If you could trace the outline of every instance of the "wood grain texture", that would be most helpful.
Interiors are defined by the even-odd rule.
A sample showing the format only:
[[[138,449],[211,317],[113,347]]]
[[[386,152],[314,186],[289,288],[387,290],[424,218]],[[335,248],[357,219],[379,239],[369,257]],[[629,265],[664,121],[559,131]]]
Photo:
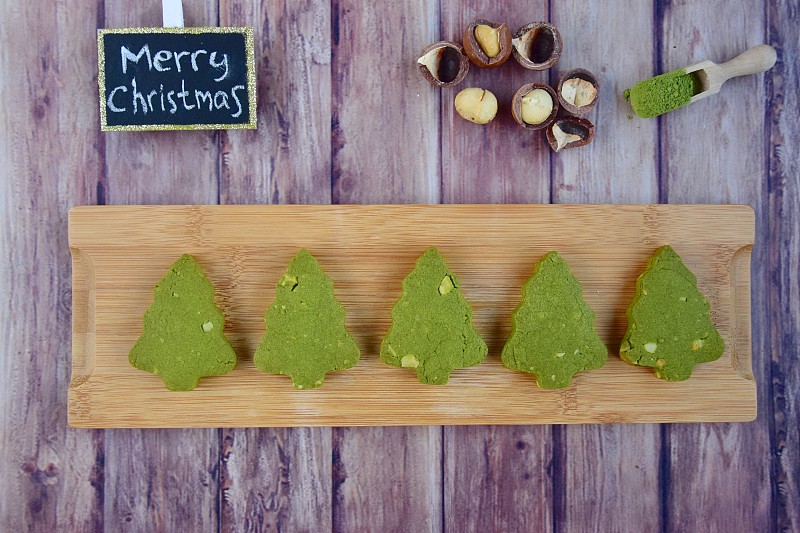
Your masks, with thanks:
[[[755,149],[751,139],[764,139],[764,75],[729,80],[719,94],[661,117],[661,152],[662,200],[673,202],[729,201],[750,204],[758,213],[757,222],[758,246],[754,249],[752,305],[757,334],[752,343],[763,353],[769,353],[764,342],[766,307],[766,272],[764,268],[767,238],[765,205],[763,194],[767,161],[764,149]],[[665,527],[680,530],[696,527],[699,516],[709,530],[740,531],[763,531],[770,522],[770,473],[767,398],[769,365],[767,357],[759,357],[754,369],[760,387],[758,421],[745,425],[684,425],[667,428],[665,448],[669,469],[664,480],[666,493]],[[692,2],[672,2],[659,12],[661,71],[667,71],[707,59],[718,62],[729,59],[765,40],[764,10],[756,10],[735,19],[708,16],[705,7]]]
[[[606,5],[588,5],[578,0],[552,2],[551,22],[563,29],[564,51],[553,73],[554,84],[568,69],[586,67],[598,77],[600,88],[598,105],[587,117],[597,126],[597,134],[593,143],[584,147],[555,154],[552,160],[552,202],[558,203],[658,203],[658,130],[656,121],[632,120],[628,117],[632,112],[622,96],[624,89],[654,74],[653,4],[633,0],[617,1],[613,10]],[[659,425],[622,426],[583,425],[562,428],[561,445],[555,460],[558,481],[563,484],[557,527],[559,531],[658,531],[660,527],[659,475],[661,432]],[[616,359],[621,336],[612,340],[611,357]],[[634,49],[644,53],[620,55],[618,51]],[[594,39],[595,35],[613,35],[614,39]]]
[[[559,157],[529,147],[535,178],[493,174],[494,169],[524,166],[498,137],[487,138],[452,114],[453,91],[437,92],[406,71],[421,47],[439,37],[460,38],[454,13],[478,12],[512,18],[520,8],[467,0],[459,6],[437,0],[366,6],[361,2],[320,0],[208,0],[186,3],[187,24],[245,22],[261,34],[259,65],[261,120],[257,136],[224,133],[124,135],[99,135],[94,30],[98,27],[160,25],[159,3],[60,0],[56,2],[4,2],[0,8],[0,243],[7,252],[0,260],[0,293],[7,303],[0,312],[0,531],[118,531],[156,524],[165,530],[190,511],[186,526],[198,530],[304,530],[318,517],[314,530],[371,530],[379,521],[424,530],[538,526],[550,519],[555,530],[614,529],[624,505],[626,518],[655,530],[795,531],[800,527],[800,376],[797,365],[800,252],[797,150],[800,145],[800,107],[797,97],[800,11],[794,0],[716,3],[679,0],[651,3],[658,9],[650,23],[636,15],[650,6],[617,0],[602,7],[539,0],[527,6],[533,19],[552,19],[570,40],[560,66],[611,64],[613,68],[596,74],[621,82],[651,63],[663,70],[706,58],[721,62],[766,39],[782,56],[762,87],[760,79],[733,80],[714,98],[670,114],[657,121],[616,122],[619,101],[605,100],[597,111],[598,137],[592,146]],[[328,203],[330,193],[337,202],[547,202],[568,202],[651,201],[654,194],[646,159],[632,159],[624,143],[656,149],[661,201],[748,202],[756,208],[758,232],[753,263],[753,324],[755,375],[759,380],[759,421],[753,425],[662,426],[661,518],[651,517],[654,471],[637,458],[660,441],[643,425],[554,428],[551,441],[546,426],[445,428],[247,429],[208,431],[102,431],[66,429],[66,387],[68,380],[70,269],[65,226],[68,206],[100,203]],[[638,184],[600,171],[624,166],[649,177]],[[452,151],[465,141],[492,148],[486,157]],[[287,73],[289,42],[299,44],[298,70]],[[495,76],[473,69],[468,79],[494,84]],[[382,110],[401,119],[374,126]],[[648,31],[654,31],[657,51],[644,50]],[[519,75],[513,60],[496,75]],[[551,184],[544,178],[550,156],[554,162]],[[469,498],[494,507],[481,514]],[[371,130],[360,131],[363,113]],[[525,449],[509,445],[521,436]],[[530,513],[507,516],[524,506]],[[329,48],[335,61],[325,63]]]
[[[331,176],[332,202],[337,203],[435,203],[440,199],[439,100],[413,68],[419,50],[437,39],[439,21],[437,0],[367,3],[354,0],[332,0],[332,149]],[[440,526],[441,506],[441,429],[432,427],[333,429],[333,524],[336,531],[368,531],[380,526],[389,531],[437,531]],[[366,345],[374,353],[380,338],[373,334]],[[352,312],[348,315],[349,324],[354,324],[364,317]]]
[[[184,429],[142,430],[120,429],[106,432],[106,482],[108,489],[115,496],[106,500],[104,525],[115,531],[177,531],[186,530],[199,531],[216,528],[218,521],[217,497],[219,492],[218,475],[219,449],[215,430],[188,430]]]
[[[331,128],[330,3],[317,1],[239,2],[220,0],[220,24],[233,26],[250,24],[255,26],[260,118],[258,131],[221,131],[220,203],[330,203]],[[221,431],[222,443],[220,474],[220,531],[326,531],[332,528],[332,445],[330,428],[227,428]]]
[[[554,519],[552,503],[563,487],[554,486],[552,474],[553,442],[551,438],[552,426],[496,426],[480,426],[446,427],[444,454],[444,531],[452,532],[467,531],[552,531]]]
[[[70,246],[91,260],[92,275],[81,272],[85,261],[75,261],[75,294],[93,290],[94,320],[76,324],[75,336],[95,351],[93,366],[77,356],[70,396],[70,423],[85,427],[258,426],[625,422],[751,420],[755,390],[751,374],[747,290],[749,251],[753,235],[753,212],[746,206],[283,206],[89,207],[73,209],[70,216]],[[729,348],[719,361],[696,368],[689,383],[654,382],[651,372],[612,358],[604,368],[578,376],[569,389],[518,394],[532,383],[531,375],[506,371],[496,357],[510,329],[510,316],[519,299],[519,289],[537,259],[553,248],[559,250],[584,286],[584,298],[597,314],[596,332],[610,347],[625,329],[624,315],[638,275],[657,245],[671,242],[695,274],[714,311],[712,317]],[[364,352],[357,367],[328,376],[324,388],[299,394],[288,386],[288,377],[259,373],[249,359],[263,334],[263,313],[274,297],[274,285],[292,256],[304,245],[314,252],[336,285],[336,295],[348,312],[348,327]],[[141,331],[141,318],[152,300],[152,288],[180,253],[195,254],[215,288],[226,319],[226,331],[240,359],[237,368],[224,377],[206,378],[194,392],[178,393],[166,390],[160,377],[131,368],[126,355]],[[377,356],[379,341],[390,326],[390,309],[418,255],[429,245],[437,245],[461,280],[464,293],[474,308],[474,324],[494,355],[476,368],[455,371],[447,388],[421,386],[412,372],[387,366]],[[180,419],[164,405],[180,406]]]
[[[547,73],[526,71],[512,57],[499,69],[481,69],[473,64],[465,81],[457,87],[440,91],[441,104],[441,163],[442,201],[446,203],[548,203],[550,196],[550,151],[543,134],[520,128],[512,118],[510,104],[513,95],[520,86],[532,81],[547,81]],[[444,448],[444,530],[449,531],[488,531],[494,528],[506,531],[546,531],[553,525],[552,468],[552,429],[548,426],[524,428],[499,426],[468,427],[445,426],[443,430]],[[441,2],[441,38],[462,43],[464,28],[478,18],[507,23],[512,31],[534,19],[547,19],[548,4],[545,0],[503,5],[483,0],[468,2]],[[454,111],[455,94],[465,87],[478,87],[491,90],[499,100],[498,116],[489,125],[481,126],[465,121]],[[491,348],[497,354],[499,345]]]
[[[358,532],[378,528],[382,531],[401,533],[408,531],[440,531],[442,514],[441,499],[442,476],[440,459],[442,452],[441,429],[437,427],[391,427],[357,428],[334,428],[333,439],[333,480],[333,530],[339,532],[353,531]]]
[[[259,129],[249,131],[221,131],[220,203],[329,203],[331,186],[330,170],[331,158],[331,14],[329,2],[312,0],[283,0],[267,2],[220,0],[220,24],[225,25],[256,25],[256,57],[258,81]]]
[[[571,426],[563,429],[564,434],[561,438],[564,468],[564,473],[559,478],[563,502],[559,510],[558,531],[659,531],[660,517],[659,478],[659,453],[661,438],[658,425]],[[636,528],[632,518],[628,515],[641,518],[642,529]],[[616,514],[621,510],[625,511],[624,515]]]
[[[105,527],[115,531],[140,531],[155,523],[154,530],[173,531],[178,529],[199,531],[218,523],[219,460],[220,450],[217,430],[184,429],[165,431],[142,430],[105,432],[105,454],[108,459],[105,474],[105,490],[115,496],[105,501]],[[216,203],[218,196],[218,133],[212,131],[188,132],[106,133],[107,202],[111,204],[150,203]],[[158,5],[106,0],[104,25],[109,28],[156,26],[161,25],[161,11]],[[217,1],[205,0],[201,2],[185,3],[184,12],[187,25],[217,24],[218,18]]]
[[[331,428],[228,428],[221,431],[223,442],[220,480],[221,490],[221,508],[220,531],[293,531],[304,532],[327,531],[331,529]]]
[[[545,203],[549,200],[550,182],[550,151],[543,133],[520,128],[511,115],[511,99],[519,87],[530,82],[548,82],[548,72],[536,72],[524,69],[512,57],[503,66],[493,69],[484,69],[472,65],[466,79],[459,86],[442,90],[436,89],[441,95],[441,159],[442,202],[449,203]],[[464,28],[478,18],[507,23],[512,31],[534,20],[547,20],[549,4],[544,0],[516,3],[500,3],[487,0],[475,0],[467,2],[441,2],[441,22],[442,34],[436,38],[462,43]],[[467,87],[478,87],[489,90],[497,96],[499,107],[497,117],[486,126],[471,123],[461,118],[455,111],[454,100],[457,93]],[[428,87],[423,94],[435,90]]]
[[[768,39],[779,51],[779,62],[767,77],[769,101],[767,124],[769,135],[766,139],[769,159],[768,203],[765,207],[770,215],[766,233],[770,236],[764,255],[768,266],[767,324],[764,329],[765,345],[771,347],[769,378],[771,404],[767,406],[772,415],[769,427],[771,444],[772,470],[772,502],[774,526],[778,531],[800,531],[800,411],[800,365],[798,361],[800,338],[800,191],[800,162],[796,156],[800,147],[800,124],[797,119],[800,109],[800,99],[795,89],[800,83],[800,70],[796,58],[800,56],[800,34],[797,30],[800,8],[795,1],[771,1],[768,13]]]
[[[98,12],[97,2],[62,1],[56,9],[49,3],[3,3],[0,7],[0,131],[0,244],[5,252],[0,264],[0,347],[0,531],[96,531],[103,526],[103,432],[68,429],[64,388],[69,382],[70,260],[64,223],[70,205],[95,202],[96,183],[102,179],[103,156],[98,124],[96,92],[84,90],[96,74],[94,64],[82,65],[72,57],[94,57],[96,53],[92,38],[74,42],[74,32],[93,35]]]
[[[414,63],[423,47],[438,39],[438,3],[433,0],[423,0],[411,3],[369,4],[353,0],[332,0],[333,110],[331,122],[333,147],[332,174],[333,203],[436,203],[440,196],[439,155],[438,99],[428,84],[417,73]]]

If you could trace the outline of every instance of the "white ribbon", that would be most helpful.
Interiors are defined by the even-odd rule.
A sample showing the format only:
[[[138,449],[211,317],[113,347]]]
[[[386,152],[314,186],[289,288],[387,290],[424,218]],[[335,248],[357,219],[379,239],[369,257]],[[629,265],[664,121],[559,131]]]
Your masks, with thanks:
[[[181,28],[184,27],[184,21],[182,0],[162,0],[163,18],[163,27],[177,27]]]

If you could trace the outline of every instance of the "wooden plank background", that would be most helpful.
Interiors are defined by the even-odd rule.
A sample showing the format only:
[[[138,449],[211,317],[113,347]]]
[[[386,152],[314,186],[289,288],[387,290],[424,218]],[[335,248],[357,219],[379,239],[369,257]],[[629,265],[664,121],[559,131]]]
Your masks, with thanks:
[[[159,2],[35,0],[0,4],[0,246],[0,291],[6,303],[0,313],[0,531],[137,531],[327,531],[534,531],[795,531],[800,529],[800,216],[800,105],[796,89],[800,82],[800,8],[795,0],[739,0],[718,4],[687,0],[656,1],[610,0],[600,6],[575,0],[537,0],[509,8],[483,0],[430,0],[371,3],[348,0],[201,0],[185,3],[188,24],[253,25],[256,31],[260,118],[257,131],[100,135],[97,115],[95,30],[100,27],[160,25]],[[748,203],[757,210],[757,239],[753,263],[754,370],[759,383],[759,418],[752,424],[715,425],[173,430],[72,430],[65,427],[70,348],[70,272],[66,233],[67,209],[73,205],[171,203],[652,202]],[[435,91],[414,74],[413,62],[422,46],[440,38],[458,39],[465,23],[477,15],[505,20],[514,27],[534,19],[552,20],[564,34],[565,52],[554,72],[528,73],[512,63],[493,73],[473,69],[465,83],[495,89],[506,112],[509,94],[525,80],[555,80],[562,69],[585,65],[602,79],[602,101],[591,117],[598,123],[598,139],[587,148],[551,156],[540,137],[512,128],[507,113],[484,129],[453,116],[453,90]],[[642,78],[706,58],[719,61],[762,41],[777,47],[780,61],[767,75],[731,81],[721,95],[654,121],[629,120],[619,90]]]

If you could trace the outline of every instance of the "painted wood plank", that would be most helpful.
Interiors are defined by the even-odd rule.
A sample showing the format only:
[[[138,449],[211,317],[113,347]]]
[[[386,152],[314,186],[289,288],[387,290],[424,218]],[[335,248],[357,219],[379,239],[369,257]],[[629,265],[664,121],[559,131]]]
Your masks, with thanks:
[[[213,429],[156,431],[150,430],[106,431],[106,454],[105,490],[110,496],[105,503],[105,528],[113,531],[174,530],[201,531],[218,524],[219,467],[220,453],[218,431]],[[114,133],[106,135],[106,167],[108,179],[107,201],[111,204],[163,203],[216,203],[218,195],[218,133],[209,131],[200,132]],[[120,0],[105,0],[105,24],[108,28],[161,26],[161,11],[158,3],[133,3]],[[218,18],[217,1],[206,0],[201,2],[184,3],[186,26],[216,25]]]
[[[553,70],[553,85],[568,70],[581,67],[593,72],[601,84],[597,108],[586,116],[596,125],[597,133],[593,144],[555,154],[552,159],[553,203],[658,203],[657,121],[629,120],[631,110],[622,97],[622,90],[654,74],[653,4],[633,0],[617,1],[612,10],[606,5],[589,5],[578,0],[552,2],[551,21],[563,30],[564,50],[560,61]],[[660,427],[652,425],[596,426],[561,427],[559,457],[556,467],[563,493],[557,518],[558,530],[565,531],[603,530],[658,531],[660,527],[659,473],[661,434]],[[611,343],[610,357],[617,358],[621,337],[615,336]],[[628,302],[619,300],[621,317]],[[639,50],[643,52],[620,54],[622,50]]]
[[[552,426],[472,426],[460,427],[446,426],[445,430],[444,465],[445,531],[552,531],[555,490],[561,491],[564,487],[555,487],[552,472],[553,449]]]
[[[330,110],[331,93],[330,74],[330,3],[325,1],[236,2],[220,0],[220,21],[222,25],[254,25],[256,29],[256,49],[260,114],[258,131],[222,131],[220,203],[329,203],[331,191]],[[221,531],[326,531],[332,528],[332,449],[330,428],[227,428],[222,430],[221,495]],[[249,358],[252,346],[238,350]]]
[[[438,39],[438,2],[434,0],[403,3],[365,5],[355,0],[332,0],[333,46],[332,82],[333,86],[332,131],[332,155],[333,203],[437,203],[440,197],[439,102],[436,91],[417,74],[415,61],[423,47]]]
[[[69,382],[70,296],[70,259],[65,228],[67,209],[74,204],[93,203],[104,168],[96,92],[84,90],[96,74],[94,34],[98,10],[97,2],[64,1],[57,6],[46,3],[3,3],[0,7],[0,40],[4,49],[0,57],[0,179],[0,243],[6,252],[0,263],[0,296],[4,304],[0,316],[0,438],[0,531],[93,531],[103,528],[103,432],[67,429],[67,407],[63,389]],[[76,42],[75,34],[85,34],[88,38]],[[76,62],[75,57],[90,59]]]
[[[562,498],[557,527],[558,531],[657,531],[660,520],[659,471],[661,435],[659,426],[644,424],[636,425],[569,426],[562,429],[562,474],[558,480]],[[641,522],[635,524],[633,516],[641,518]],[[641,529],[634,527],[641,524]]]
[[[367,3],[350,0],[332,0],[332,75],[333,93],[332,116],[332,199],[334,203],[435,203],[440,199],[439,101],[426,82],[416,75],[414,62],[423,47],[437,39],[439,1],[433,0],[405,3]],[[436,427],[333,429],[333,524],[336,531],[366,531],[380,526],[385,531],[438,531],[441,527],[441,429]],[[378,340],[374,339],[368,346],[374,359]],[[349,319],[353,324],[360,317],[350,314]]]
[[[106,431],[106,485],[105,526],[108,531],[179,531],[186,527],[194,531],[216,529],[218,522],[218,475],[219,449],[216,430],[187,430],[179,429],[145,430],[120,429]]]
[[[441,90],[442,180],[442,200],[447,203],[548,203],[550,194],[550,152],[543,134],[518,127],[511,115],[510,99],[520,86],[532,81],[547,81],[547,73],[527,71],[511,57],[501,68],[482,69],[472,65],[467,78],[457,87]],[[449,531],[487,531],[501,523],[507,531],[549,531],[552,525],[552,470],[546,467],[552,459],[552,429],[548,426],[525,428],[482,425],[481,429],[445,426],[443,430],[444,446],[444,530]],[[534,20],[547,20],[548,4],[545,0],[503,6],[484,0],[458,3],[441,2],[442,32],[439,38],[462,43],[464,29],[474,20],[481,18],[508,24],[511,31]],[[465,121],[454,111],[454,96],[465,87],[479,87],[492,91],[498,99],[498,115],[489,125],[481,126]],[[491,357],[497,357],[502,345],[495,343],[490,348]],[[524,461],[525,466],[510,473],[508,465]]]
[[[436,91],[441,93],[442,149],[442,200],[446,203],[539,203],[548,201],[550,188],[550,150],[542,132],[525,129],[517,125],[511,114],[511,101],[514,94],[522,85],[531,82],[548,82],[548,72],[536,72],[524,69],[512,58],[499,68],[483,69],[473,65],[465,80],[456,87]],[[439,38],[462,43],[464,30],[472,21],[483,18],[488,20],[507,23],[512,33],[519,27],[534,21],[548,19],[548,1],[542,0],[513,4],[492,2],[488,0],[472,0],[468,2],[441,2],[442,32]],[[464,120],[455,112],[454,101],[457,92],[468,87],[478,87],[492,91],[498,99],[499,108],[497,117],[488,125],[482,126]]]
[[[257,130],[221,131],[221,160],[220,203],[330,203],[331,179],[331,44],[330,2],[321,0],[282,0],[270,2],[220,0],[220,21],[222,25],[254,25],[256,29],[256,63],[258,86],[259,125]]]
[[[673,202],[738,202],[751,204],[757,211],[757,239],[753,259],[752,310],[755,354],[754,370],[759,388],[758,421],[748,424],[712,425],[683,425],[666,428],[665,451],[670,464],[664,479],[666,506],[662,527],[680,530],[694,528],[700,519],[708,530],[743,531],[763,530],[770,521],[770,473],[768,423],[769,361],[765,334],[766,298],[766,272],[764,268],[768,240],[766,204],[763,197],[767,165],[765,145],[752,139],[764,139],[764,76],[750,76],[729,81],[718,95],[661,117],[661,152],[662,200]],[[718,62],[724,61],[765,40],[764,4],[742,16],[732,17],[722,16],[709,5],[682,1],[668,3],[659,13],[661,71],[667,71],[708,59]]]
[[[773,0],[769,2],[768,21],[768,41],[779,51],[779,61],[767,77],[768,97],[767,117],[769,156],[768,202],[766,206],[769,220],[764,255],[768,266],[767,322],[765,326],[766,345],[771,347],[768,388],[765,394],[771,402],[772,419],[770,424],[771,454],[773,461],[772,502],[776,531],[800,531],[800,413],[800,366],[796,360],[800,341],[800,218],[800,162],[796,155],[800,149],[800,125],[797,118],[800,114],[800,99],[795,88],[800,84],[800,66],[796,60],[800,55],[800,11],[795,1]]]
[[[192,132],[113,132],[105,135],[108,181],[108,202],[116,204],[169,204],[216,203],[218,191],[218,133],[213,131]],[[141,27],[159,27],[162,22],[160,5],[156,2],[133,3],[122,0],[105,0],[105,28]],[[217,25],[218,13],[216,0],[203,0],[196,2],[184,2],[184,13],[187,26]]]
[[[221,430],[222,443],[220,484],[221,488],[221,531],[327,531],[331,529],[331,473],[332,469],[331,450],[331,428],[228,428]]]
[[[441,531],[441,459],[442,449],[441,428],[437,426],[426,427],[413,427],[335,428],[333,434],[333,519],[334,531],[369,531],[379,528],[383,531],[395,532],[416,531]]]

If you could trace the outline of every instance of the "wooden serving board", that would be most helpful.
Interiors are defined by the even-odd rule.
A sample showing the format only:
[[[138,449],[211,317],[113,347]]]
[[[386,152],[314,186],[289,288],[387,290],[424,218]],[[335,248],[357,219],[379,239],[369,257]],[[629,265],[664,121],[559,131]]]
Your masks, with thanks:
[[[612,205],[598,206],[540,205],[428,205],[424,206],[203,206],[77,207],[70,212],[69,239],[73,260],[73,344],[72,379],[69,389],[69,423],[77,427],[166,427],[585,423],[747,421],[756,418],[756,387],[752,372],[750,320],[750,260],[754,234],[754,212],[747,206]],[[329,374],[321,390],[295,391],[288,377],[257,372],[251,358],[264,332],[263,316],[274,297],[274,287],[292,256],[303,246],[311,250],[334,281],[336,294],[346,309],[348,326],[362,349],[362,359],[354,369]],[[584,287],[584,297],[597,314],[596,330],[611,352],[605,367],[577,375],[569,389],[548,392],[537,387],[533,376],[503,368],[498,357],[510,329],[510,317],[521,296],[520,289],[538,259],[552,249],[560,252]],[[711,302],[712,319],[728,345],[721,360],[696,367],[690,381],[670,384],[654,377],[651,370],[626,364],[616,354],[626,327],[625,311],[634,293],[635,281],[654,249],[670,243],[698,277],[699,288]],[[201,379],[200,386],[192,392],[166,391],[160,378],[129,366],[127,354],[141,332],[143,314],[153,301],[153,287],[182,253],[193,253],[216,288],[218,303],[227,318],[225,332],[239,355],[236,370],[224,376]],[[455,371],[446,387],[418,384],[414,372],[382,364],[378,347],[390,324],[390,309],[401,294],[401,281],[413,268],[416,258],[430,245],[437,246],[460,279],[463,292],[474,308],[474,325],[489,345],[490,355],[482,365]]]

